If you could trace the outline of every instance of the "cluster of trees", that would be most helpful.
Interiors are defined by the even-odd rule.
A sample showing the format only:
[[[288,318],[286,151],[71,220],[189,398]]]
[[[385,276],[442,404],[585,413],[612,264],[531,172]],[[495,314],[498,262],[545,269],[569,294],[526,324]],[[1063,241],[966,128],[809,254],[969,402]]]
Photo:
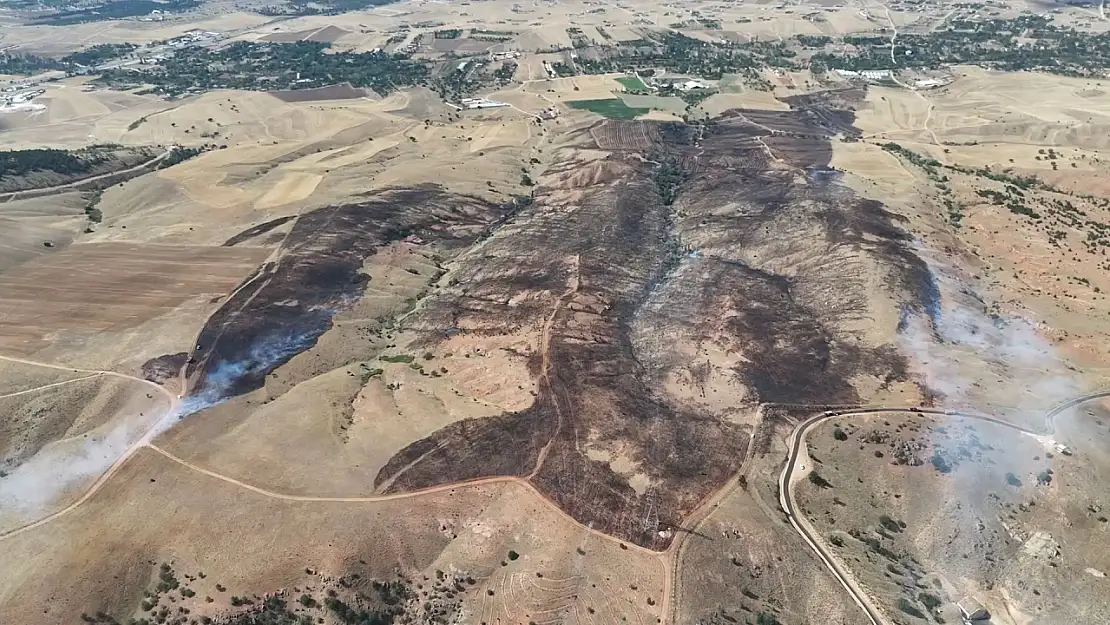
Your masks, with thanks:
[[[301,42],[277,44],[239,42],[217,51],[199,47],[182,49],[155,69],[139,73],[125,70],[106,70],[98,80],[115,87],[130,88],[145,84],[153,85],[153,91],[173,96],[185,93],[220,88],[252,90],[274,90],[315,88],[346,82],[356,87],[368,87],[381,94],[386,94],[398,88],[423,83],[428,79],[429,67],[402,54],[391,55],[379,52],[350,52],[328,53],[328,44],[315,42]]]
[[[786,41],[765,42],[759,41],[741,44],[710,43],[675,32],[668,31],[647,39],[624,43],[619,46],[602,50],[600,54],[581,58],[577,65],[587,74],[607,73],[633,68],[662,68],[674,73],[699,76],[711,79],[720,79],[725,73],[739,73],[765,67],[776,67],[787,68],[797,66],[793,59],[798,55]]]
[[[7,53],[0,53],[0,74],[27,75],[54,70],[76,70],[82,67],[93,66],[130,53],[139,47],[135,44],[125,43],[121,44],[104,44],[96,45],[81,51],[69,54],[59,59],[29,54]]]
[[[21,75],[28,75],[44,71],[66,69],[68,65],[56,59],[29,54],[22,54],[0,53],[0,74]]]
[[[25,149],[27,150],[0,151],[0,179],[9,176],[21,176],[32,172],[49,171],[65,175],[72,175],[86,173],[92,168],[93,162],[87,159],[80,158],[70,151],[55,149]]]
[[[148,0],[116,0],[95,6],[65,10],[41,16],[30,23],[35,24],[60,26],[148,15],[157,10],[164,12],[184,12],[200,6],[200,0],[168,0],[164,1]]]
[[[158,165],[158,169],[164,169],[172,166],[192,158],[203,152],[205,148],[191,147],[177,147],[170,152]]]
[[[971,21],[953,20],[943,28],[927,34],[899,34],[892,49],[890,36],[845,37],[842,41],[853,49],[846,53],[819,52],[811,57],[811,66],[817,70],[829,69],[862,70],[908,68],[936,68],[956,64],[974,64],[1006,71],[1034,70],[1073,76],[1091,75],[1110,67],[1110,33],[1090,33],[1052,24],[1049,19],[1038,15],[1025,15],[1012,20],[994,19]]]
[[[335,15],[393,3],[399,0],[296,0],[287,4],[279,4],[271,5],[254,10],[265,15],[274,16],[295,15],[299,16],[310,15]]]
[[[68,65],[94,66],[131,53],[140,46],[130,43],[121,43],[119,44],[98,44],[77,52],[62,57],[61,62]]]
[[[807,69],[822,72],[833,68],[853,71],[910,68],[936,68],[956,64],[974,64],[1007,71],[1035,70],[1067,75],[1086,76],[1110,68],[1110,33],[1086,33],[1052,24],[1046,17],[1027,15],[1010,20],[992,19],[977,21],[952,20],[943,28],[927,34],[899,34],[892,50],[891,37],[883,35],[832,37],[821,35],[801,35],[783,41],[707,42],[675,32],[651,34],[640,40],[594,47],[577,61],[577,70],[589,74],[606,73],[635,68],[663,68],[671,72],[717,79],[727,73],[752,74],[762,68]]]

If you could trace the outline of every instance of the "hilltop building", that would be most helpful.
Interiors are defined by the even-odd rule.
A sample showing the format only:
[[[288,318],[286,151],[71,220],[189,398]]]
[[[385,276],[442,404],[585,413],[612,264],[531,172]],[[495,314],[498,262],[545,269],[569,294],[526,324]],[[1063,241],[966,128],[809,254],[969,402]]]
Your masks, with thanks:
[[[972,597],[966,597],[957,603],[957,604],[966,623],[977,625],[986,625],[986,622],[990,620],[991,615],[985,606]]]

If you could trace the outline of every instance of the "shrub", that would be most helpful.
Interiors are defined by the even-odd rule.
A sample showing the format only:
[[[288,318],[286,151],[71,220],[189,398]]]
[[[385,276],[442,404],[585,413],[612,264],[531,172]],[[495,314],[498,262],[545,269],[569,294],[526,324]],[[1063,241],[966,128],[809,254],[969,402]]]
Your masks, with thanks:
[[[918,608],[911,602],[903,597],[899,599],[899,603],[898,606],[899,610],[907,614],[924,620],[926,617],[925,613]]]
[[[879,521],[882,526],[889,531],[899,533],[902,531],[902,524],[885,514],[880,516]]]
[[[1022,483],[1020,479],[1013,473],[1006,473],[1006,481],[1010,486],[1017,487],[1021,487]]]
[[[952,471],[952,467],[944,457],[937,452],[935,452],[931,458],[931,462],[938,471],[946,474]]]
[[[813,484],[820,488],[832,488],[832,484],[830,483],[817,472],[813,471],[808,474],[808,480]]]
[[[921,592],[918,596],[918,600],[929,610],[934,610],[939,607],[942,603],[941,599],[935,595],[925,592]]]

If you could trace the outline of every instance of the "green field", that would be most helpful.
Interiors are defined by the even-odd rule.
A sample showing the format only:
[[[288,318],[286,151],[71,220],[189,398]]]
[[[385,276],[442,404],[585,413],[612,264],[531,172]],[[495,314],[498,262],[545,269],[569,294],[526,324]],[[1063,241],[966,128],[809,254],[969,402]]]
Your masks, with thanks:
[[[649,91],[648,87],[644,84],[640,78],[636,76],[622,76],[615,79],[627,90],[630,91]]]
[[[618,98],[605,99],[570,101],[565,103],[572,108],[590,111],[603,116],[616,119],[630,120],[649,112],[651,108],[642,108],[630,107]]]

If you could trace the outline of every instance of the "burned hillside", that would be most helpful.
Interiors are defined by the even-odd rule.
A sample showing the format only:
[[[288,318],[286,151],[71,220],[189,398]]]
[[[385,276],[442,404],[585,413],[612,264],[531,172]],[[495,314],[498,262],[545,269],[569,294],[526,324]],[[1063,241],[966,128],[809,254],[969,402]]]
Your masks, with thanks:
[[[580,134],[542,180],[534,203],[472,253],[461,255],[451,287],[429,301],[407,324],[429,340],[458,333],[493,335],[532,330],[540,334],[539,349],[530,359],[538,382],[535,403],[525,410],[452,424],[401,451],[378,473],[378,489],[395,492],[492,475],[524,476],[581,522],[655,550],[666,547],[674,527],[740,467],[750,440],[747,426],[683,388],[720,376],[741,384],[746,391],[728,399],[735,405],[853,403],[861,399],[853,383],[861,375],[886,383],[906,379],[905,364],[886,339],[903,304],[919,307],[928,294],[927,273],[892,214],[809,171],[828,166],[830,135],[850,129],[851,112],[817,114],[804,107],[791,112],[733,111],[707,123],[603,122]]]
[[[378,191],[361,202],[320,208],[298,217],[280,245],[276,259],[265,264],[236,289],[200,332],[185,372],[191,395],[213,401],[259,388],[265,375],[314,343],[329,327],[333,314],[362,293],[369,279],[362,271],[363,262],[380,247],[413,235],[451,248],[470,244],[512,209],[511,205],[497,206],[478,199],[451,194],[433,183],[419,187]],[[251,229],[232,239],[229,245],[261,234],[281,223],[271,222]]]

